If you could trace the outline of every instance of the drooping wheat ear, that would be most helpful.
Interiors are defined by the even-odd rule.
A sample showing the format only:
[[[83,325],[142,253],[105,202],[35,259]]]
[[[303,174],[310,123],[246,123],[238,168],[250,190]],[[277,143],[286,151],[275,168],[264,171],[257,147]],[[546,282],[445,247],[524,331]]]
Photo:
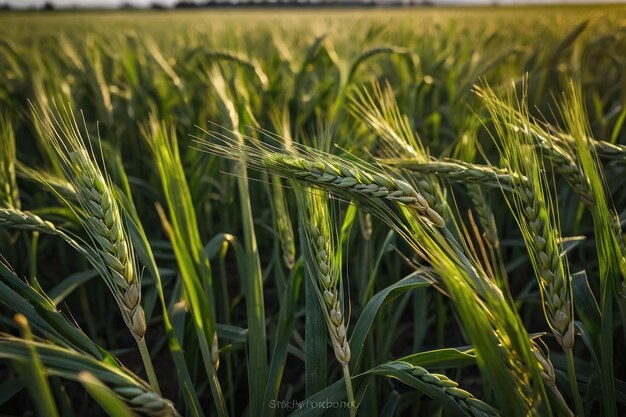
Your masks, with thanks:
[[[616,144],[602,140],[597,140],[590,136],[587,136],[584,140],[588,143],[599,158],[616,161],[626,162],[626,145]],[[571,146],[575,147],[576,139],[572,134],[559,130],[547,124],[543,124],[544,128],[541,130],[541,134],[545,137],[549,136],[551,140],[558,143],[567,142]]]
[[[351,98],[350,108],[354,115],[365,123],[371,131],[380,137],[384,154],[389,157],[403,157],[419,163],[427,162],[430,158],[427,150],[417,134],[413,132],[408,118],[401,111],[395,99],[392,88],[388,85],[383,88],[377,83],[371,83],[371,94],[367,89],[355,90]],[[421,172],[415,184],[418,191],[438,214],[443,215],[446,209],[445,192],[437,176],[430,172]]]
[[[405,363],[401,363],[408,368],[410,373],[424,383],[436,388],[445,394],[461,408],[466,411],[475,416],[501,416],[500,412],[484,402],[475,397],[469,392],[460,388],[457,382],[453,381],[443,374],[431,373],[423,367],[410,365]]]
[[[169,401],[161,397],[153,391],[146,391],[145,387],[129,386],[127,387],[122,386],[118,387],[113,387],[113,391],[122,398],[135,409],[150,416],[159,417],[180,416],[174,408],[173,404]]]
[[[425,173],[433,174],[454,182],[478,184],[484,186],[512,189],[515,181],[525,178],[517,173],[510,172],[505,169],[455,160],[430,160],[425,162],[421,162],[405,158],[397,158],[393,159],[383,159],[379,162],[397,168],[402,168],[412,172]]]
[[[140,340],[145,332],[145,320],[143,316],[143,310],[139,304],[137,293],[139,284],[135,283],[128,284],[118,277],[119,273],[114,273],[113,267],[117,268],[117,265],[110,266],[119,260],[106,258],[101,249],[94,249],[78,238],[59,228],[49,221],[43,219],[34,213],[11,208],[0,208],[0,228],[10,227],[55,235],[61,238],[86,258],[92,265],[105,279],[106,284],[115,294],[121,309],[125,320],[136,339]],[[134,306],[134,310],[130,307]]]
[[[211,142],[205,139],[196,138],[195,144],[199,150],[206,151],[233,160],[246,160],[249,166],[320,188],[324,189],[347,200],[357,199],[365,207],[379,206],[383,204],[394,206],[399,204],[410,208],[419,214],[420,218],[441,228],[446,224],[441,215],[431,208],[426,199],[407,182],[393,177],[378,167],[373,167],[361,161],[357,162],[302,146],[293,146],[300,155],[295,155],[279,147],[256,143],[252,146],[243,144],[238,139],[214,132],[203,131],[217,142]]]
[[[19,210],[14,208],[0,208],[0,229],[9,227],[18,229],[27,230],[54,235],[59,237],[84,256],[102,276],[107,277],[111,274],[110,267],[102,262],[101,253],[83,241],[78,237],[33,213],[28,211]],[[110,280],[108,280],[107,285],[109,284]]]
[[[27,230],[31,230],[46,233],[56,234],[58,230],[54,224],[45,220],[33,213],[12,208],[0,208],[0,228],[7,227],[15,227]]]
[[[599,140],[595,140],[592,142],[595,146],[595,149],[599,157],[606,159],[612,159],[617,160],[626,161],[626,146],[619,144],[615,144],[608,142]]]
[[[137,341],[143,340],[146,328],[146,324],[143,310],[141,306],[141,284],[134,252],[111,185],[106,175],[98,166],[93,155],[88,150],[79,127],[72,111],[64,107],[64,113],[49,113],[49,117],[41,118],[35,111],[35,117],[41,125],[41,130],[45,136],[45,140],[51,141],[58,161],[62,167],[67,179],[75,189],[75,200],[65,199],[66,203],[76,214],[88,235],[93,242],[102,262],[107,266],[108,273],[103,277],[108,287],[112,291],[126,324]],[[82,131],[87,132],[86,125]]]
[[[346,325],[342,308],[339,289],[340,281],[340,257],[337,252],[335,239],[332,234],[330,220],[330,213],[328,209],[328,199],[323,191],[306,191],[300,190],[302,211],[306,214],[303,218],[314,270],[316,291],[325,316],[335,356],[342,366],[347,366],[351,356],[350,349],[347,339]]]
[[[71,235],[66,231],[58,227],[51,222],[43,219],[34,213],[13,208],[0,208],[0,229],[9,227],[18,229],[34,231],[58,236],[80,253],[87,258],[92,265],[102,273],[107,273],[103,270],[103,266],[99,261],[97,252],[83,242],[78,238]]]
[[[533,141],[512,123],[511,106],[501,107],[492,90],[481,90],[494,124],[498,138],[496,142],[505,168],[512,172],[517,172],[526,177],[526,181],[515,182],[515,191],[507,199],[521,231],[539,282],[546,318],[560,345],[566,350],[571,350],[574,340],[573,309],[571,283],[566,256],[561,256],[560,239],[560,230],[557,219],[558,211],[550,194],[544,166]]]
[[[19,208],[20,206],[19,195],[16,180],[16,173],[15,169],[16,157],[15,137],[12,126],[9,120],[0,115],[0,148],[3,152],[0,152],[0,205]]]
[[[350,198],[369,198],[389,201],[395,203],[400,203],[414,209],[425,219],[440,227],[445,225],[443,218],[434,210],[430,206],[424,197],[405,181],[394,178],[382,172],[372,173],[346,161],[328,160],[307,158],[285,154],[266,154],[262,161],[263,165],[268,169],[289,177],[297,179],[319,187],[327,189]]]
[[[150,388],[144,381],[125,369],[97,359],[74,350],[47,343],[28,341],[9,336],[0,336],[0,358],[7,359],[22,359],[29,345],[37,349],[37,353],[50,375],[56,376],[66,379],[77,381],[81,371],[87,371],[91,373],[110,388],[133,409],[139,412],[152,417],[178,417],[179,415],[171,401],[164,398]]]
[[[34,169],[16,160],[16,170],[18,178],[19,178],[35,182],[39,184],[65,199],[75,199],[76,191],[74,187],[68,180],[53,173],[40,168]]]

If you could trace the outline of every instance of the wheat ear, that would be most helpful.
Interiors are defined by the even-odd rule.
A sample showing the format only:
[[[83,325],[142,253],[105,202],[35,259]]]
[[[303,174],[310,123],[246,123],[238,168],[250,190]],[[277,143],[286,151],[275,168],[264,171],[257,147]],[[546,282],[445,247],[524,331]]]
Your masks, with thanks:
[[[481,90],[493,120],[499,142],[497,143],[505,168],[512,172],[516,172],[526,177],[527,181],[516,181],[515,190],[507,200],[519,225],[538,279],[546,318],[559,344],[567,351],[571,350],[574,342],[573,306],[571,291],[571,282],[566,258],[560,254],[560,231],[557,220],[558,211],[553,207],[555,203],[550,195],[545,170],[533,139],[525,132],[515,126],[515,118],[517,114],[510,105],[501,106],[500,101],[490,89]]]
[[[537,342],[532,341],[532,352],[537,360],[541,367],[541,375],[548,392],[551,397],[551,402],[559,407],[567,417],[574,417],[574,413],[569,408],[564,398],[556,385],[556,374],[552,363],[547,352],[547,348],[542,349]]]
[[[227,136],[214,132],[203,131],[219,142],[215,143],[200,139],[195,142],[198,149],[235,160],[245,159],[253,168],[268,170],[268,172],[321,188],[347,200],[355,199],[363,202],[365,206],[381,204],[402,205],[415,210],[421,218],[442,228],[446,222],[436,211],[432,209],[426,199],[411,185],[405,181],[394,177],[381,169],[367,165],[361,161],[357,162],[302,146],[298,147],[299,156],[279,148],[256,143],[255,146],[244,145]]]
[[[322,310],[335,356],[342,367],[347,397],[351,405],[349,411],[351,417],[356,416],[356,407],[349,368],[351,353],[347,337],[347,328],[341,298],[341,251],[331,223],[331,213],[328,206],[328,193],[321,190],[309,189],[298,189],[297,193],[299,210],[305,233],[310,262],[307,262],[314,288]]]
[[[431,373],[425,368],[402,361],[396,361],[381,366],[382,369],[388,368],[394,371],[402,371],[410,374],[418,380],[420,384],[424,384],[429,387],[434,388],[445,395],[463,410],[474,416],[489,417],[501,416],[500,412],[486,403],[477,398],[469,392],[460,388],[458,383],[452,380],[443,374]]]
[[[371,173],[347,162],[339,163],[335,161],[317,160],[296,156],[275,153],[266,155],[263,161],[263,165],[270,170],[291,177],[295,177],[304,182],[334,191],[341,195],[360,198],[364,197],[399,203],[415,209],[421,216],[436,225],[442,227],[445,223],[442,217],[434,210],[430,206],[426,199],[408,183],[383,173]]]
[[[515,181],[524,180],[526,178],[516,173],[512,173],[507,170],[485,165],[476,164],[455,160],[431,160],[424,162],[403,158],[397,158],[393,159],[382,159],[381,163],[397,168],[402,168],[412,172],[437,175],[449,181],[470,184],[476,184],[484,186],[512,189]]]
[[[567,276],[567,270],[562,259],[558,244],[559,230],[551,223],[551,219],[542,191],[530,186],[528,184],[517,192],[525,220],[523,228],[531,233],[526,239],[532,251],[533,261],[538,272],[547,310],[548,321],[554,331],[558,342],[565,349],[570,349],[574,341],[574,333],[572,303],[571,298],[571,285]]]
[[[143,339],[146,328],[143,310],[140,303],[141,299],[141,286],[133,250],[121,217],[121,212],[109,186],[100,172],[90,160],[85,149],[78,149],[69,153],[70,158],[76,171],[77,190],[77,201],[88,216],[82,221],[91,238],[95,241],[102,259],[109,268],[114,285],[114,291],[124,318],[134,337],[138,340]]]
[[[327,199],[317,191],[301,191],[305,196],[304,200],[306,205],[304,210],[307,215],[303,218],[312,258],[314,266],[315,284],[320,302],[325,315],[335,355],[342,366],[346,366],[349,362],[351,356],[347,338],[345,321],[339,293],[340,275],[340,265],[330,225],[330,213],[327,206]]]
[[[59,162],[68,180],[75,190],[75,199],[65,199],[66,203],[76,214],[93,244],[103,264],[107,266],[108,272],[103,277],[114,296],[127,326],[137,341],[142,341],[146,330],[146,324],[143,309],[141,305],[141,281],[134,252],[111,185],[108,179],[98,166],[92,153],[88,151],[80,129],[71,110],[65,108],[63,113],[55,114],[51,112],[47,118],[42,118],[35,111],[35,117],[41,125],[41,130],[47,140],[51,141]],[[87,132],[86,125],[83,130]]]

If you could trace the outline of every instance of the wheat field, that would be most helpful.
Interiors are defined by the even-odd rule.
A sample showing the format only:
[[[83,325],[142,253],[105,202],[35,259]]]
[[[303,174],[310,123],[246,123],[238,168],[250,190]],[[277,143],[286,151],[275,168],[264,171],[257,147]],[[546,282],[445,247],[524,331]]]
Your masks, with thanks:
[[[426,416],[592,416],[615,417],[626,414],[626,174],[626,6],[580,6],[375,9],[260,10],[0,12],[0,416],[111,416]]]

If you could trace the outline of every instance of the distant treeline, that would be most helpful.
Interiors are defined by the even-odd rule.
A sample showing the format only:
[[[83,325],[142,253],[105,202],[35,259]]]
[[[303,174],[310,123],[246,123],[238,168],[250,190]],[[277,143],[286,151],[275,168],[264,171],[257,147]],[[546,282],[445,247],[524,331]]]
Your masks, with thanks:
[[[174,8],[184,9],[189,8],[229,7],[227,6],[239,7],[244,6],[255,7],[259,6],[268,7],[334,7],[357,6],[367,7],[386,6],[384,7],[405,6],[417,5],[424,6],[433,5],[431,2],[418,0],[400,1],[391,1],[387,0],[383,1],[371,0],[353,1],[355,0],[299,0],[295,1],[291,0],[211,0],[199,3],[191,1],[186,1],[182,0],[175,4]]]
[[[319,7],[344,7],[348,6],[369,7],[378,7],[382,6],[389,7],[393,7],[419,5],[421,6],[432,5],[432,3],[418,0],[400,1],[390,1],[386,0],[382,2],[375,0],[350,1],[340,0],[299,0],[295,1],[291,0],[210,0],[204,2],[198,3],[191,1],[180,1],[174,5],[174,8],[180,9],[222,7]]]
[[[433,6],[434,2],[421,0],[382,0],[300,0],[210,0],[199,2],[182,0],[174,4],[171,8],[176,9],[224,8],[233,7],[273,7],[277,8],[312,7],[394,7],[417,6]],[[26,10],[33,10],[52,11],[56,9],[52,2],[47,2],[40,8],[32,7]],[[148,8],[155,10],[161,10],[170,9],[170,7],[154,1]],[[140,8],[128,3],[123,3],[117,8],[124,10]],[[0,11],[13,10],[8,4],[0,4]],[[22,8],[14,10],[23,10],[25,9]]]

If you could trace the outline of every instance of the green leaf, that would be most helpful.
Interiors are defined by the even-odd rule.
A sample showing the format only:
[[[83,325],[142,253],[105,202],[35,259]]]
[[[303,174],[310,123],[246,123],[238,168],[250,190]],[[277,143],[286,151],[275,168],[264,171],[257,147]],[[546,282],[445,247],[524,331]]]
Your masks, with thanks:
[[[456,368],[476,364],[476,358],[473,350],[469,346],[464,348],[446,348],[440,349],[417,353],[397,359],[398,361],[405,362],[417,366],[427,367],[431,369],[445,369]]]
[[[56,306],[60,303],[77,288],[83,285],[99,275],[97,270],[89,270],[70,275],[48,291],[48,294]]]
[[[274,344],[267,382],[264,396],[262,416],[268,415],[272,415],[275,410],[268,406],[272,400],[277,400],[289,346],[289,342],[291,337],[295,320],[295,311],[300,292],[302,286],[303,274],[304,269],[301,261],[298,261],[295,265],[284,292],[279,315],[277,332],[274,338]]]
[[[366,337],[371,329],[377,314],[382,306],[405,292],[415,288],[430,286],[430,282],[422,277],[422,272],[417,271],[379,292],[371,298],[362,311],[356,324],[352,332],[349,343],[352,355],[350,363],[350,369],[353,373],[358,367],[359,361]]]
[[[594,344],[597,344],[597,337],[599,337],[601,321],[600,310],[594,295],[590,287],[585,270],[572,274],[571,278],[572,282],[572,288],[575,308],[585,325],[585,327],[595,341]]]

